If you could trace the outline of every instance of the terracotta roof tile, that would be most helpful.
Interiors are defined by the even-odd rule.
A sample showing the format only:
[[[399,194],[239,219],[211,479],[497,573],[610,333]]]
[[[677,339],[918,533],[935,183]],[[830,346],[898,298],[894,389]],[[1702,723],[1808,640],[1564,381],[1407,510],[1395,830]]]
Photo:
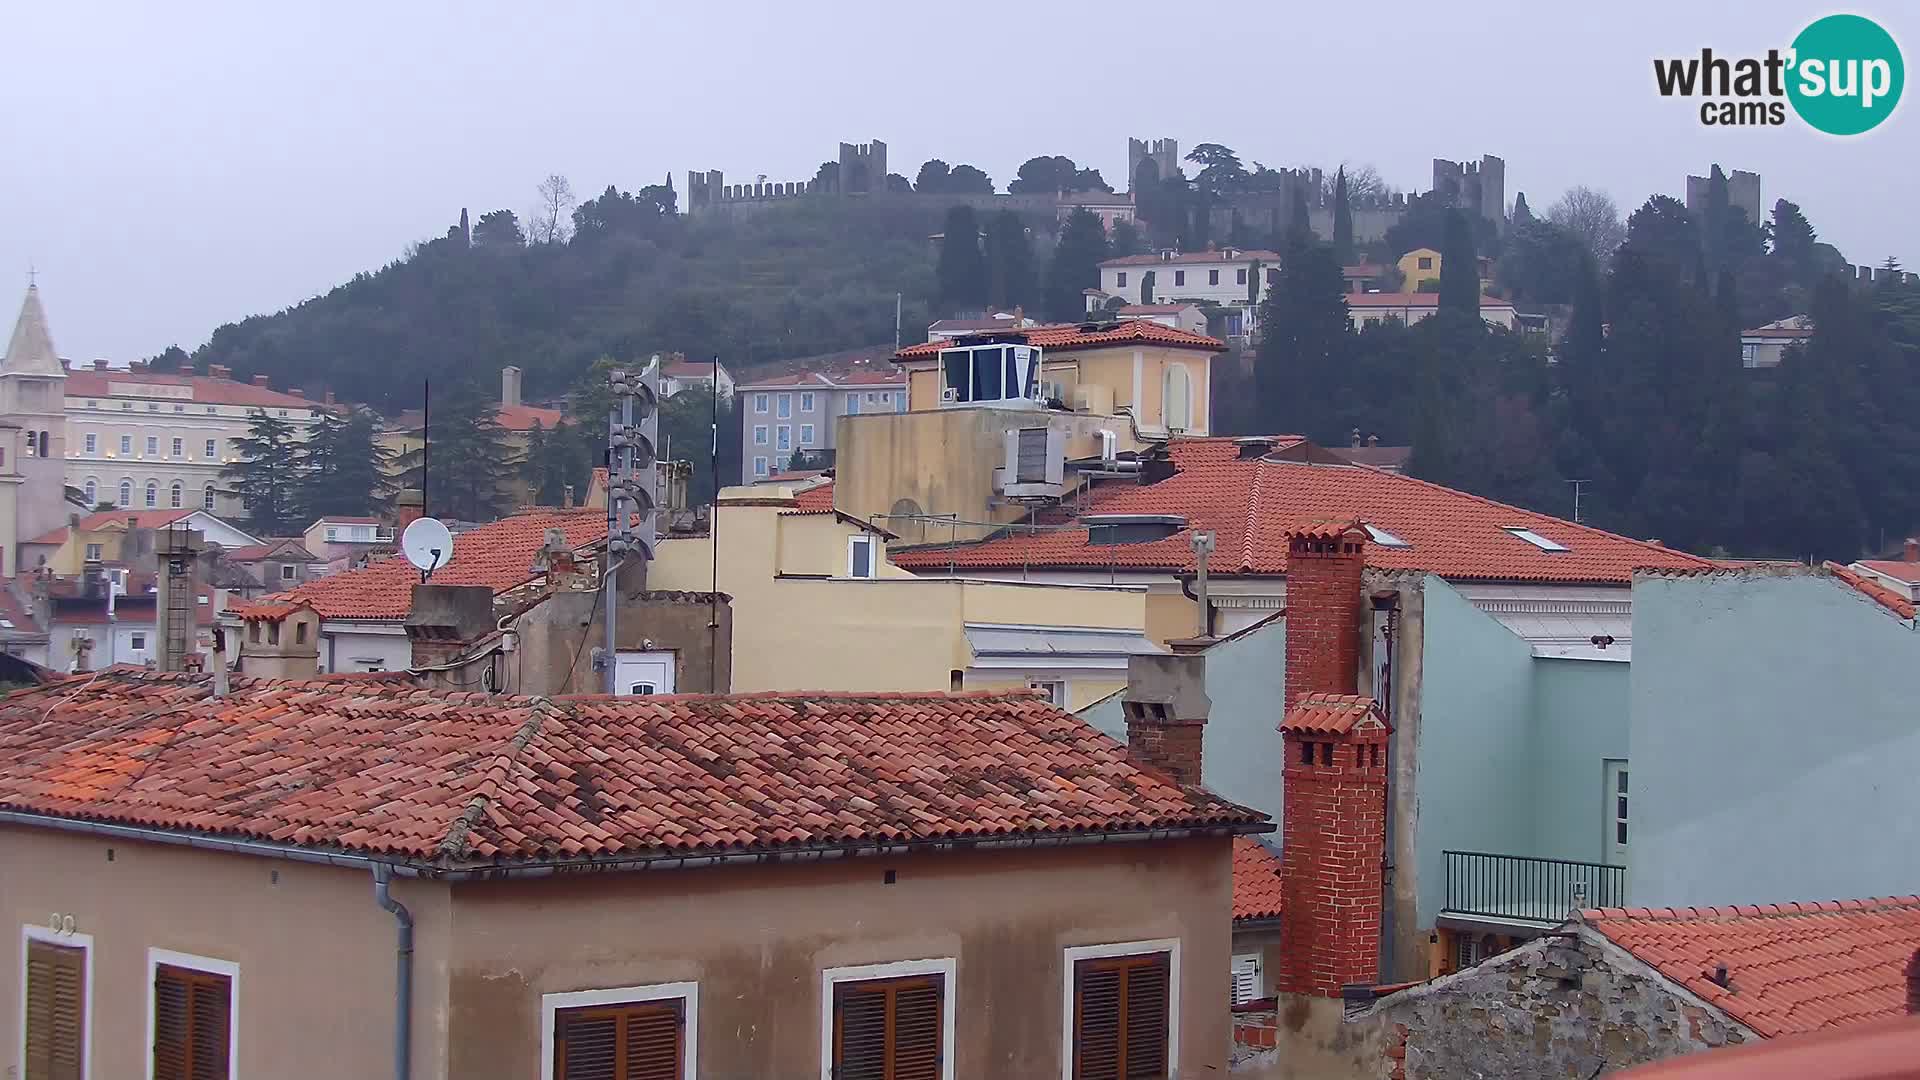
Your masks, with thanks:
[[[0,701],[0,809],[385,855],[442,868],[1020,836],[1129,833],[1172,828],[1262,829],[1265,816],[1128,763],[1124,747],[1032,692],[524,698],[420,688],[399,675],[329,677],[303,681],[236,678],[227,697],[211,698],[207,679],[120,668],[87,682],[19,692]]]
[[[1236,836],[1233,841],[1233,916],[1234,920],[1275,918],[1282,914],[1283,893],[1280,877],[1282,866],[1279,856],[1262,842],[1252,836]]]
[[[1911,562],[1903,560],[1862,560],[1855,564],[1901,581],[1914,584],[1920,584],[1920,562]]]
[[[1905,1004],[1904,968],[1920,945],[1920,895],[1895,898],[1738,907],[1597,909],[1583,912],[1580,919],[1633,955],[1766,1038],[1899,1015]],[[1717,965],[1726,966],[1729,986],[1723,988],[1711,978]]]
[[[461,585],[489,585],[498,594],[536,577],[532,565],[549,528],[560,528],[575,549],[598,543],[606,536],[606,510],[584,508],[572,510],[537,510],[518,514],[456,536],[452,561],[432,575],[434,584]],[[413,585],[419,582],[419,572],[402,558],[392,557],[355,570],[324,577],[263,600],[307,600],[324,619],[403,620],[410,608]]]
[[[1385,728],[1384,720],[1379,716],[1372,697],[1329,693],[1310,693],[1302,696],[1280,722],[1278,730],[1314,734],[1345,734],[1363,726]]]
[[[796,507],[792,514],[826,514],[834,512],[834,483],[831,480],[797,492],[795,498]]]
[[[323,408],[323,403],[245,382],[207,376],[137,372],[120,369],[97,371],[90,368],[69,369],[64,391],[67,397],[109,397],[112,384],[132,384],[172,388],[188,387],[193,403],[270,407],[307,410]]]
[[[1623,537],[1409,477],[1363,466],[1315,464],[1272,458],[1241,458],[1234,438],[1177,438],[1166,445],[1177,473],[1150,486],[1120,481],[1097,485],[1072,508],[1071,513],[1177,514],[1217,534],[1212,573],[1285,574],[1289,533],[1309,525],[1360,520],[1405,542],[1406,547],[1366,544],[1367,565],[1380,569],[1426,571],[1457,580],[1535,581],[1628,584],[1635,568],[1712,569],[1712,562],[1669,548]],[[1019,567],[1190,572],[1194,566],[1188,531],[1148,543],[1091,545],[1084,527],[1031,534],[1012,534],[955,549],[934,546],[889,553],[890,561],[907,568],[974,570]],[[1570,548],[1564,552],[1546,552],[1505,530],[1521,526]]]
[[[1142,318],[1118,322],[1105,329],[1083,330],[1077,325],[1032,328],[1024,331],[1009,331],[992,335],[1055,351],[1067,351],[1135,342],[1218,352],[1226,349],[1225,343],[1208,336],[1165,326]],[[901,361],[934,359],[942,349],[955,347],[951,341],[933,341],[901,349],[895,359]]]
[[[1163,264],[1195,264],[1241,262],[1256,260],[1273,263],[1281,260],[1281,255],[1271,250],[1257,249],[1233,249],[1229,250],[1207,250],[1192,252],[1175,252],[1170,257],[1157,253],[1145,253],[1104,260],[1098,265],[1102,267],[1116,267],[1151,266]]]
[[[1916,605],[1905,595],[1881,583],[1870,579],[1849,568],[1833,562],[1826,562],[1823,568],[1840,582],[1864,595],[1900,618],[1910,620],[1916,618]]]

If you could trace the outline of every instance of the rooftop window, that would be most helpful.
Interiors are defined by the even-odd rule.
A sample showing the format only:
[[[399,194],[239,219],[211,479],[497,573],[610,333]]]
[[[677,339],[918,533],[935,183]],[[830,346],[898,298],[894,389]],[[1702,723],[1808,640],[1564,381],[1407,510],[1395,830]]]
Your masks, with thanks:
[[[1557,542],[1545,537],[1530,529],[1522,527],[1506,527],[1505,531],[1543,551],[1556,553],[1569,552],[1569,548]]]
[[[1396,535],[1371,525],[1364,525],[1366,530],[1372,542],[1383,547],[1406,549],[1413,545]]]

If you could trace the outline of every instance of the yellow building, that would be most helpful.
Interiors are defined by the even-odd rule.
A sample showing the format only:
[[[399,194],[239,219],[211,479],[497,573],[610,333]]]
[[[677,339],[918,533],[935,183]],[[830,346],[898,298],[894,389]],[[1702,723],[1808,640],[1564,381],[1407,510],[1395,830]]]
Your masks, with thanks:
[[[732,690],[929,690],[1041,686],[1066,708],[1080,708],[1125,686],[1127,655],[1157,650],[1144,636],[1146,592],[1139,586],[1065,585],[916,577],[885,559],[890,533],[833,509],[833,484],[800,487],[767,484],[724,489],[717,502],[718,590],[732,597]],[[714,539],[710,536],[661,540],[647,574],[650,590],[706,591],[714,586]]]
[[[1437,291],[1437,282],[1441,276],[1442,254],[1431,248],[1422,247],[1404,253],[1396,263],[1404,278],[1404,290],[1410,293]]]
[[[1127,470],[1129,454],[1177,434],[1204,435],[1209,430],[1211,362],[1226,347],[1216,339],[1142,320],[1107,325],[1046,327],[908,347],[895,360],[909,375],[909,412],[842,417],[837,435],[836,507],[855,518],[879,522],[906,542],[981,538],[1037,505],[1068,498],[1088,474]]]

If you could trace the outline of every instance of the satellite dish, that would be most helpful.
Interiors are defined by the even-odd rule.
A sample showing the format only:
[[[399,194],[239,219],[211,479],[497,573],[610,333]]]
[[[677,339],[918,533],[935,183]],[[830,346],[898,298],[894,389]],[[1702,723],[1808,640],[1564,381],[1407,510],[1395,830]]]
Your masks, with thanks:
[[[424,578],[450,561],[453,554],[453,538],[446,525],[436,518],[424,517],[415,520],[406,527],[401,538],[402,552],[409,563],[420,570]]]

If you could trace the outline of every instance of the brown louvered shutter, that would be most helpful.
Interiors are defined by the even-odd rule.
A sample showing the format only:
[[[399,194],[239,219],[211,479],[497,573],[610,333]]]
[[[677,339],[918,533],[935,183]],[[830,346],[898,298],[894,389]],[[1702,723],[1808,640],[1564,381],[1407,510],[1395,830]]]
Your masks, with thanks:
[[[25,1053],[25,1080],[81,1080],[85,1037],[85,952],[82,948],[62,946],[38,940],[29,940],[27,954]]]
[[[154,993],[154,1080],[225,1080],[229,1077],[231,985],[227,976],[162,964],[156,966]]]
[[[1078,1080],[1147,1080],[1168,1075],[1169,1002],[1170,972],[1167,953],[1083,960],[1076,963],[1073,1027],[1074,1077]]]
[[[555,1080],[681,1080],[683,1075],[684,1033],[684,998],[662,1001],[560,1010],[556,1013]]]
[[[944,981],[939,975],[836,984],[834,991],[834,1080],[937,1080],[942,1074],[942,1047]]]

